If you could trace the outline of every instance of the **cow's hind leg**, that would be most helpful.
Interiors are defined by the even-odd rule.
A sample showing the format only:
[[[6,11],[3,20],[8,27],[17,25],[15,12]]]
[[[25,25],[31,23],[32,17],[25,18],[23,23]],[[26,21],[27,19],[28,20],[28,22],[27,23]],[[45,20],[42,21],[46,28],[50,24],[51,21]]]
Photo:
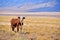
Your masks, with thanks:
[[[17,26],[17,32],[19,32],[19,26]]]
[[[14,27],[15,26],[11,25],[12,31],[14,31]]]
[[[12,31],[14,31],[14,27],[12,27]]]

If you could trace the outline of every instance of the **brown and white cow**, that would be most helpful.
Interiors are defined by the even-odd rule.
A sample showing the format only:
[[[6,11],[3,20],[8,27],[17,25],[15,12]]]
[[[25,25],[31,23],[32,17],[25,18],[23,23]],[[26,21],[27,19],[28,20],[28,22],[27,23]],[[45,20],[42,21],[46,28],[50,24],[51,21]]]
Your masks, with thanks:
[[[23,21],[25,18],[24,16],[21,20],[21,17],[17,17],[19,18],[15,18],[11,19],[11,27],[13,32],[16,27],[17,29],[17,33],[19,30],[19,25],[20,27],[21,32],[22,30]]]

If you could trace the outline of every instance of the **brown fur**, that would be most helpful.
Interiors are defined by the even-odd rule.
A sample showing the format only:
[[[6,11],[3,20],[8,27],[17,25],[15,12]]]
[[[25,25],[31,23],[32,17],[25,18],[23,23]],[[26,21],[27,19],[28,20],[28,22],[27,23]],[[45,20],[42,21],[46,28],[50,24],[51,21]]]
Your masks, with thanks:
[[[20,19],[12,19],[11,22],[12,31],[14,31],[15,27],[17,27],[17,33],[19,30],[19,25],[21,25]]]

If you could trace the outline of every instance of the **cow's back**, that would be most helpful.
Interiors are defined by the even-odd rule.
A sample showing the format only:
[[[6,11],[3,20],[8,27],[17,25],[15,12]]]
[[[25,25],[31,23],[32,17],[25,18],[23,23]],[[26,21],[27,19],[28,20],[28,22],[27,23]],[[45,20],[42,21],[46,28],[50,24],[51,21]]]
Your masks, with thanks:
[[[12,19],[11,22],[12,26],[13,25],[20,22],[20,20],[18,19]]]

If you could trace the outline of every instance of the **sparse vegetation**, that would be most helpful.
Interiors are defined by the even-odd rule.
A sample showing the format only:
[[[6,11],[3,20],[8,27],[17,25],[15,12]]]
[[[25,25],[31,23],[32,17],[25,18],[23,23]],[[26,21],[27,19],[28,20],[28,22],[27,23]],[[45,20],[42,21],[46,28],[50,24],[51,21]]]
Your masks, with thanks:
[[[20,31],[17,33],[11,31],[11,29],[10,25],[6,24],[8,25],[0,25],[0,40],[60,40],[60,18],[54,18],[40,17],[28,17],[28,15],[24,21],[24,23],[22,33]],[[13,19],[13,16],[0,16],[0,22],[8,22],[9,24],[12,17]],[[14,18],[16,17],[15,15]],[[2,23],[0,23],[0,24],[1,24]]]

